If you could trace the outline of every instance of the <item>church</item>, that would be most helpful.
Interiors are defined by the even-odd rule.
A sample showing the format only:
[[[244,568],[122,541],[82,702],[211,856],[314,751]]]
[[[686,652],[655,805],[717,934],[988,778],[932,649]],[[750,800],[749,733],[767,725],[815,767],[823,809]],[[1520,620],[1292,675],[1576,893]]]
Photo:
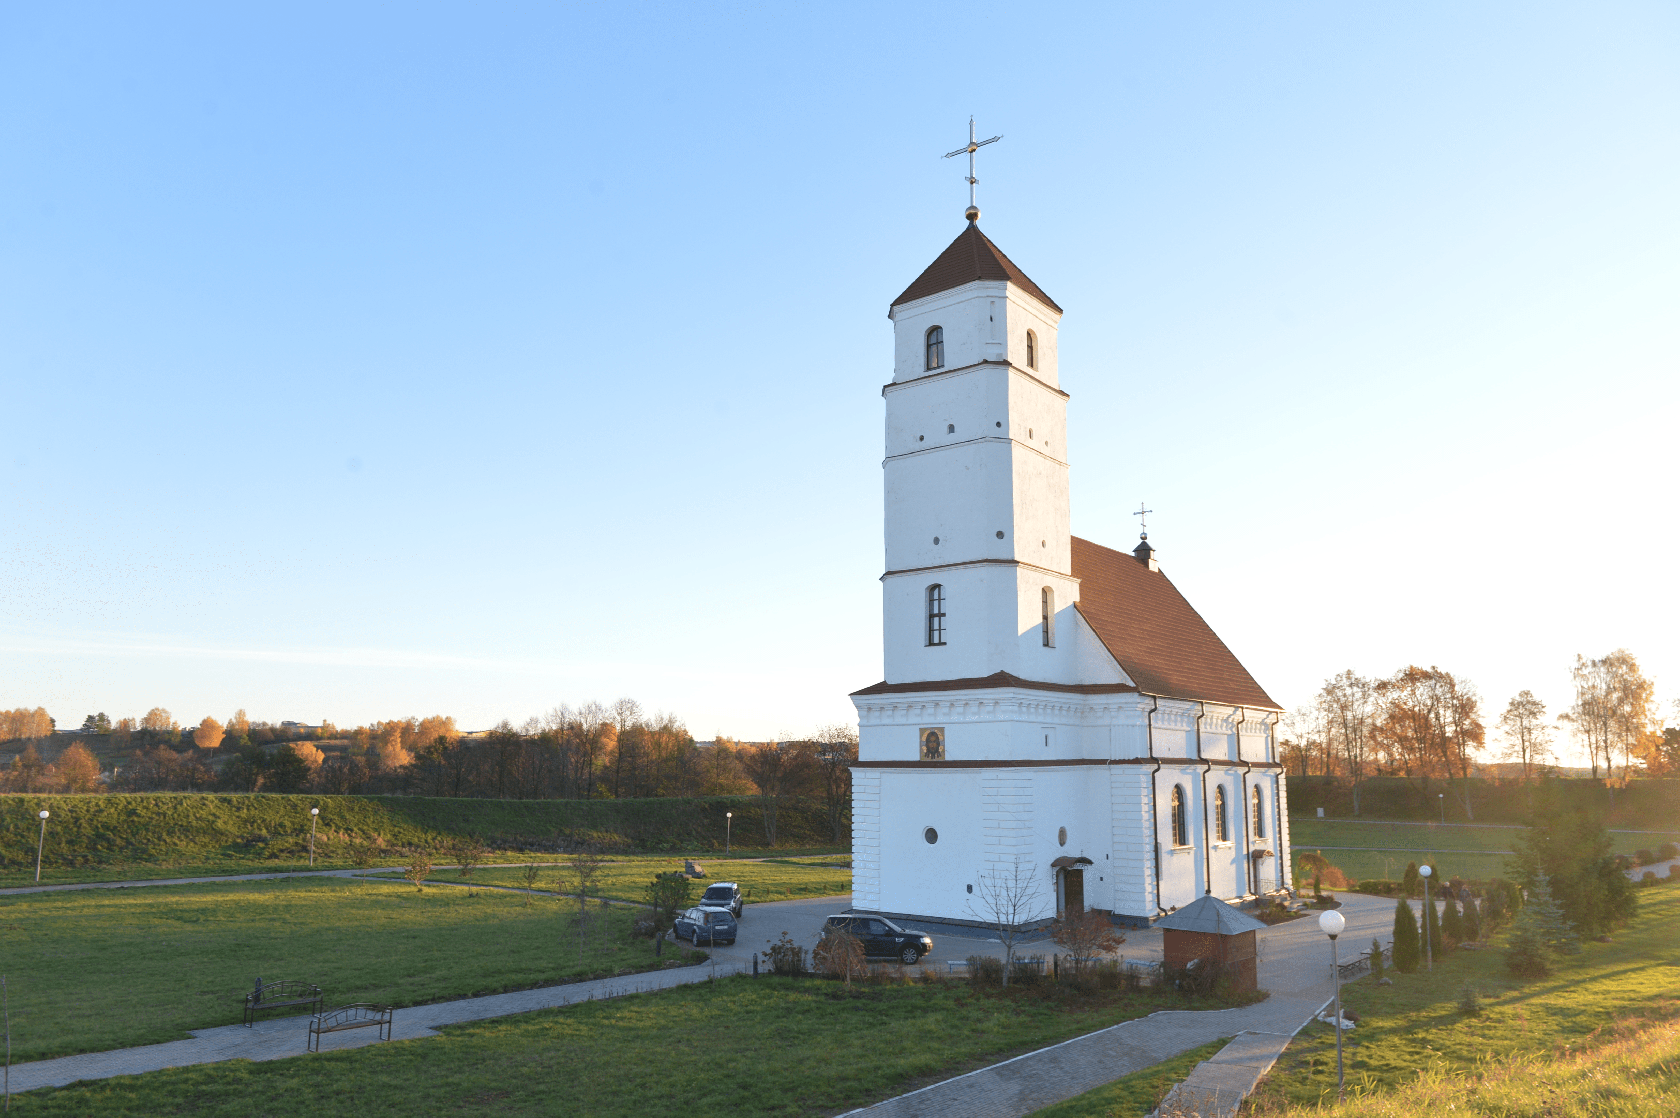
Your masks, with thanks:
[[[1016,922],[1034,924],[1070,910],[1097,909],[1123,924],[1142,925],[1208,894],[1237,904],[1290,887],[1287,793],[1275,742],[1280,709],[1169,579],[1145,534],[1134,552],[1116,551],[1070,535],[1067,393],[1060,388],[1057,335],[1063,309],[982,233],[972,204],[966,228],[891,305],[895,364],[885,397],[883,633],[884,680],[851,694],[859,717],[859,756],[853,771],[853,910],[885,915],[973,923],[991,919],[984,902],[1001,882],[1029,882],[1032,894]]]

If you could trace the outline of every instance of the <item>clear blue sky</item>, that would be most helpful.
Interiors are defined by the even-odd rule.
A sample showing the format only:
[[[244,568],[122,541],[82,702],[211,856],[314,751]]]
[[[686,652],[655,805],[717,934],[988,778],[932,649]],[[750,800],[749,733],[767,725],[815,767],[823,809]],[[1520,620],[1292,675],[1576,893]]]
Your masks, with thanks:
[[[1278,6],[299,4],[9,4],[0,9],[0,340],[6,505],[0,533],[0,706],[44,705],[64,724],[93,711],[338,721],[450,712],[471,728],[592,697],[630,696],[683,717],[697,736],[793,733],[852,717],[847,692],[880,679],[881,385],[891,373],[887,304],[961,228],[966,125],[1005,134],[980,165],[983,228],[1061,304],[1076,533],[1130,548],[1142,499],[1166,570],[1281,703],[1301,703],[1329,673],[1435,663],[1475,680],[1495,715],[1519,687],[1563,703],[1572,656],[1631,647],[1668,699],[1680,693],[1675,582],[1680,273],[1680,10],[1669,4]]]

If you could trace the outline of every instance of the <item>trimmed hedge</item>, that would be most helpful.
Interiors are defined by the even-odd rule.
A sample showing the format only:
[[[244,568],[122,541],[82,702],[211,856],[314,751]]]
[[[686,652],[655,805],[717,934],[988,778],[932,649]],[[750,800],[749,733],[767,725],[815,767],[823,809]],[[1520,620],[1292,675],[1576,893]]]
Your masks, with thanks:
[[[561,852],[588,844],[607,851],[702,852],[723,849],[726,810],[734,812],[734,847],[748,849],[765,848],[762,812],[755,797],[571,801],[409,797],[183,793],[150,793],[70,796],[0,795],[0,866],[34,865],[41,808],[51,811],[44,858],[49,865],[83,866],[209,859],[261,860],[299,857],[308,849],[309,807],[321,807],[316,851],[327,860],[341,857],[349,844],[379,836],[388,847],[442,847],[450,837],[474,834],[496,849]],[[784,801],[778,815],[779,847],[835,846],[821,800]]]
[[[1680,779],[1640,779],[1616,789],[1613,798],[1604,783],[1585,778],[1553,781],[1565,807],[1584,806],[1604,815],[1608,827],[1670,831],[1680,814]],[[1462,804],[1458,799],[1459,782],[1432,781],[1426,798],[1417,783],[1396,777],[1375,777],[1361,783],[1359,819],[1426,821],[1440,820],[1441,803],[1436,794],[1444,791],[1447,822],[1465,822]],[[1477,823],[1525,824],[1529,819],[1531,798],[1536,786],[1472,778],[1470,795]],[[1313,817],[1320,806],[1330,818],[1354,818],[1351,786],[1337,778],[1317,776],[1303,777],[1291,774],[1287,777],[1290,814]]]

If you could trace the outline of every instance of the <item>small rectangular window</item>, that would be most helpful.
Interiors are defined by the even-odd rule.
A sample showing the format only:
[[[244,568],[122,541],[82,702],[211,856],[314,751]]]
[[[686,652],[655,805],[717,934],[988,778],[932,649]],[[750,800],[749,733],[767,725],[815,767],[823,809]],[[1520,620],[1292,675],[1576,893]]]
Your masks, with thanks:
[[[933,584],[927,588],[927,616],[926,643],[930,646],[945,645],[945,610],[942,584]]]

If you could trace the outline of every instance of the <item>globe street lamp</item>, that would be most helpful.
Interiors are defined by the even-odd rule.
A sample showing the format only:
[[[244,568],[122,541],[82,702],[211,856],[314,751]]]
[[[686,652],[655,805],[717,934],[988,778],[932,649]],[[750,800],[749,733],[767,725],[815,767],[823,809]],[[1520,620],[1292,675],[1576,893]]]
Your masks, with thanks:
[[[36,883],[39,883],[41,874],[42,854],[44,846],[44,835],[46,823],[50,813],[45,809],[41,809],[38,814],[41,823],[40,836],[38,844],[37,866],[35,878]]]
[[[1336,1033],[1338,1084],[1338,1102],[1344,1098],[1344,1079],[1342,1033],[1342,1018],[1339,991],[1339,954],[1337,944],[1338,937],[1345,927],[1345,918],[1336,910],[1326,910],[1319,918],[1320,927],[1330,939],[1332,946],[1335,1015],[1333,1023]]]
[[[310,811],[311,817],[311,829],[309,849],[309,864],[312,869],[314,864],[316,822],[319,815],[319,807],[311,807]]]
[[[726,856],[730,855],[732,828],[732,812],[726,812]]]
[[[1425,898],[1423,933],[1426,961],[1426,970],[1432,972],[1432,951],[1430,931],[1430,924],[1431,918],[1434,914],[1429,892],[1429,880],[1432,875],[1432,868],[1426,864],[1419,868],[1419,873],[1424,882]]]

